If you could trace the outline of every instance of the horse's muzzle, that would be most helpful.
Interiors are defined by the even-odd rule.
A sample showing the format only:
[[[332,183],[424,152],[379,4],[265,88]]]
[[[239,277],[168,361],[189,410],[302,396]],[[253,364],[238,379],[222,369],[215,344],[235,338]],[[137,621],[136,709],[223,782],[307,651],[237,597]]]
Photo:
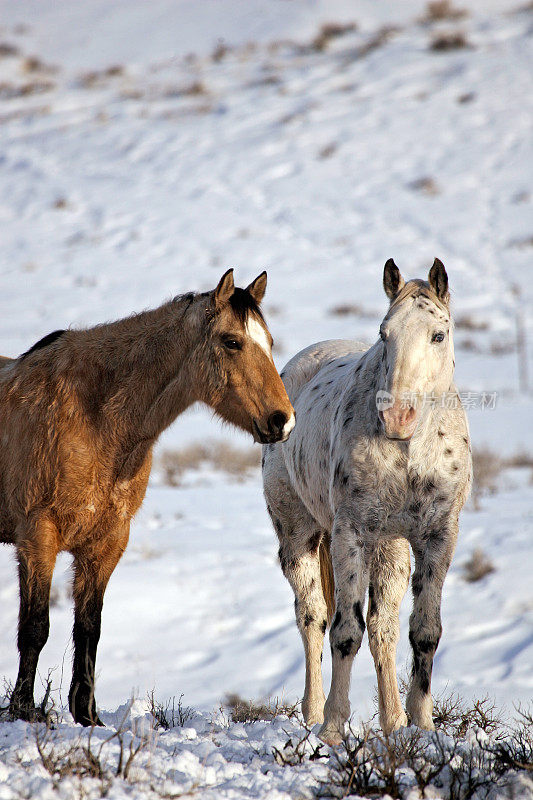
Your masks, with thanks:
[[[262,430],[256,419],[253,419],[252,424],[254,440],[263,444],[282,442],[287,440],[295,424],[295,416],[294,411],[289,418],[284,412],[277,411],[268,418],[267,423],[267,430]]]

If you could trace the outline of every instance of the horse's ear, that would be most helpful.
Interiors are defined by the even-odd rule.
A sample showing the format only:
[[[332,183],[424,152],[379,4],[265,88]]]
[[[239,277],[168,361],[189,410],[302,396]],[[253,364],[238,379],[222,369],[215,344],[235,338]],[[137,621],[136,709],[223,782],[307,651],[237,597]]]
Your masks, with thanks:
[[[246,289],[253,298],[258,305],[260,304],[264,296],[266,290],[267,282],[267,274],[264,270],[259,276],[246,287]]]
[[[223,275],[214,292],[214,296],[215,306],[218,308],[226,304],[234,293],[235,288],[233,274],[233,269],[231,268]]]
[[[397,296],[405,284],[405,282],[400,272],[393,259],[391,258],[386,261],[384,268],[383,283],[384,291],[391,301]]]
[[[448,304],[450,296],[448,286],[448,277],[443,263],[436,257],[429,273],[428,280],[430,286],[441,302]]]

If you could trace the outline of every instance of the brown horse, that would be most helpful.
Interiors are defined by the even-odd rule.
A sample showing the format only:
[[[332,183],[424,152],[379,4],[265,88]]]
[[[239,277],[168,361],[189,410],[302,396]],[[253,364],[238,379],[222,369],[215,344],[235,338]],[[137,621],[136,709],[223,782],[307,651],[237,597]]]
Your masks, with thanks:
[[[196,401],[208,404],[223,419],[251,433],[257,442],[285,441],[294,425],[294,412],[271,357],[272,340],[259,307],[266,288],[266,273],[262,273],[245,290],[235,287],[230,269],[211,293],[181,295],[158,308],[85,330],[55,331],[18,358],[0,360],[0,541],[16,545],[20,580],[20,608],[18,638],[20,666],[10,705],[11,716],[29,720],[39,719],[33,697],[37,661],[49,634],[49,592],[57,552],[66,550],[73,555],[74,655],[69,705],[75,720],[83,725],[100,724],[94,697],[94,674],[104,592],[109,579],[127,545],[131,520],[143,501],[150,472],[152,448],[158,436],[182,412]]]

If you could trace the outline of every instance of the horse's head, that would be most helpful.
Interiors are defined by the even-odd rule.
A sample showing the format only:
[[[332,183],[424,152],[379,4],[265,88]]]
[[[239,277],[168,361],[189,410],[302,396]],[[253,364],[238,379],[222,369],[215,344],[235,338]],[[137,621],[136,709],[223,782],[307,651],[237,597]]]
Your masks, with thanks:
[[[392,439],[409,440],[415,431],[423,406],[434,398],[439,402],[452,383],[454,366],[453,338],[449,306],[448,279],[444,265],[436,258],[429,272],[428,281],[416,280],[405,282],[393,260],[389,259],[385,265],[383,281],[384,289],[390,300],[390,307],[380,326],[380,335],[383,343],[382,366],[379,399],[379,416],[386,436]]]
[[[222,418],[251,433],[257,442],[268,443],[286,440],[295,424],[294,410],[273,361],[272,354],[273,341],[260,309],[260,305],[266,289],[267,275],[264,271],[245,289],[234,287],[233,270],[228,270],[211,294],[209,347],[216,366],[211,384],[214,400],[212,404]]]

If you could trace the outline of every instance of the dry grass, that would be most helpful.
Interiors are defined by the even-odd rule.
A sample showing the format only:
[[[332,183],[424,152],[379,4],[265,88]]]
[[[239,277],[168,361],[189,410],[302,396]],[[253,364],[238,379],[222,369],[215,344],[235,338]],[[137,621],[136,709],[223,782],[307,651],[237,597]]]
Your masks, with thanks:
[[[426,6],[425,14],[420,20],[423,24],[427,24],[447,20],[455,20],[464,18],[468,16],[468,10],[455,7],[450,0],[433,0],[432,2],[428,2]]]
[[[160,455],[159,463],[166,484],[170,486],[179,486],[185,473],[189,471],[195,471],[208,467],[241,480],[246,478],[260,466],[261,456],[261,451],[259,447],[237,448],[223,441],[207,441],[209,442],[192,444],[180,450],[166,450]]]
[[[432,38],[429,47],[430,51],[437,52],[446,52],[461,49],[467,49],[472,47],[463,31],[450,31],[435,34]]]
[[[229,709],[232,722],[245,723],[255,722],[261,720],[271,720],[281,715],[291,718],[299,718],[299,703],[291,704],[284,703],[278,698],[270,699],[265,702],[245,700],[238,694],[232,693],[227,695],[224,702],[224,706]]]
[[[309,46],[314,50],[321,52],[327,49],[330,43],[335,39],[357,30],[357,25],[353,22],[349,23],[327,23],[323,24]]]
[[[477,548],[472,551],[470,558],[463,564],[463,577],[467,582],[472,583],[482,580],[487,575],[495,571],[495,567],[489,557],[485,554],[481,548]]]

